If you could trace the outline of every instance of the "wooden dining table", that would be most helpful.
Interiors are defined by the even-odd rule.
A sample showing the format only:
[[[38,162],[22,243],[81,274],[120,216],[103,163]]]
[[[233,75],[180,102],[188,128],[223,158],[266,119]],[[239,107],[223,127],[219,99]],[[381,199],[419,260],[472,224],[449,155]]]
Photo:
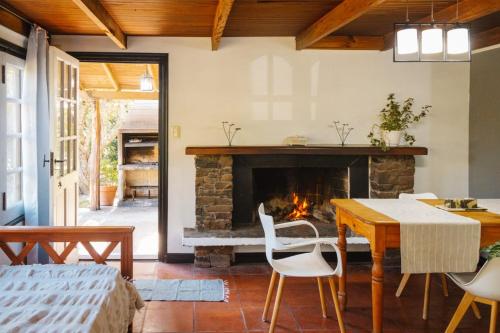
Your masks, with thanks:
[[[373,333],[383,333],[383,308],[384,268],[383,261],[386,249],[400,249],[400,223],[385,215],[367,207],[353,199],[332,199],[331,204],[336,207],[336,221],[338,229],[338,246],[342,255],[343,274],[340,278],[338,294],[342,310],[346,310],[348,297],[346,286],[347,277],[346,232],[347,227],[356,233],[366,237],[369,242],[373,261],[372,272],[372,311]],[[481,222],[481,246],[485,246],[500,240],[500,214],[486,211],[453,212]],[[443,199],[423,199],[419,200],[433,206],[443,204]]]

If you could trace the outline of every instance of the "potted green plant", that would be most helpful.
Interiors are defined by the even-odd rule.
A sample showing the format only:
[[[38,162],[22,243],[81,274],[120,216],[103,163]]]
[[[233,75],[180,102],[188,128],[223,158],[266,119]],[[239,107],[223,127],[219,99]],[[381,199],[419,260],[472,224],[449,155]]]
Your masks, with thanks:
[[[488,246],[481,249],[481,253],[482,253],[486,256],[488,260],[491,259],[498,257],[500,257],[500,241],[498,241]]]
[[[417,123],[428,114],[431,108],[430,104],[422,107],[420,113],[416,114],[413,113],[412,109],[414,102],[414,98],[407,98],[402,104],[396,100],[394,92],[388,95],[386,107],[380,111],[380,124],[375,124],[370,132],[368,136],[372,145],[378,146],[385,150],[392,146],[398,146],[401,141],[401,137],[408,145],[412,145],[415,141],[415,137],[406,132],[410,125]],[[377,138],[375,134],[377,127],[379,131],[379,135]]]
[[[105,206],[112,206],[113,204],[117,189],[118,179],[118,175],[117,146],[118,144],[116,136],[108,145],[104,147],[101,158],[100,173],[101,177],[100,178],[101,183],[100,190],[100,205]]]

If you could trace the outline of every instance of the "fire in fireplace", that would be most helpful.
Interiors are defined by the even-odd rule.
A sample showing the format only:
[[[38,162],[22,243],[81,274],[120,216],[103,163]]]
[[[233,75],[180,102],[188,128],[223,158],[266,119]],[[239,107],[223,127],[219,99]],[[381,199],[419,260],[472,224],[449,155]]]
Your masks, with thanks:
[[[292,220],[297,220],[301,219],[310,215],[309,208],[310,206],[307,200],[307,198],[301,199],[299,197],[296,193],[292,193],[292,199],[294,207],[293,211],[286,217]]]
[[[233,163],[233,228],[239,225],[246,225],[259,223],[258,217],[256,213],[258,205],[263,202],[268,214],[272,215],[277,222],[304,219],[311,222],[328,223],[335,221],[335,210],[329,202],[332,198],[368,197],[368,161],[364,158],[348,156],[317,156],[313,157],[301,156],[271,156],[267,157],[251,156],[236,156]]]
[[[289,167],[287,168],[257,168],[253,170],[254,201],[253,205],[256,207],[263,202],[267,212],[273,216],[277,221],[283,221],[304,219],[316,222],[330,223],[334,217],[333,209],[329,203],[330,198],[348,198],[350,190],[347,167],[340,168],[334,167]]]

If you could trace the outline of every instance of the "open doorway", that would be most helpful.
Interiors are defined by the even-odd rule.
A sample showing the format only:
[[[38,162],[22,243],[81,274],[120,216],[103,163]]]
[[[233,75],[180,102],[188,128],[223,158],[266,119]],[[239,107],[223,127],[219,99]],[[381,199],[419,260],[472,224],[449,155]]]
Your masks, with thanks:
[[[135,259],[157,259],[159,252],[159,173],[160,155],[159,132],[159,64],[140,63],[85,62],[80,61],[80,94],[79,143],[79,161],[80,165],[79,184],[80,197],[77,223],[81,226],[135,226],[133,249]],[[82,257],[89,255],[84,247],[78,250]],[[99,249],[97,243],[95,249],[99,252],[105,249]],[[118,256],[118,250],[110,256]]]

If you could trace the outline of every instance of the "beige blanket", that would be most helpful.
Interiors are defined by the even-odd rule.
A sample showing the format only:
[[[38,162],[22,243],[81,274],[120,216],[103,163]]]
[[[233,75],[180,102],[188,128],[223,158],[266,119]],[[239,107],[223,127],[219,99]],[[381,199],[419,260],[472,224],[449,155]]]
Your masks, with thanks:
[[[445,211],[413,199],[355,199],[362,204],[392,218],[400,223],[401,273],[426,273],[449,272],[471,272],[475,270],[478,262],[481,231],[480,222],[475,220]]]
[[[18,266],[0,266],[0,325],[2,333],[18,332],[29,333],[33,332],[76,333],[90,332],[95,333],[111,333],[126,332],[129,325],[132,321],[135,311],[143,306],[143,302],[132,284],[124,280],[117,269],[108,266],[91,264],[93,265],[40,265]]]

